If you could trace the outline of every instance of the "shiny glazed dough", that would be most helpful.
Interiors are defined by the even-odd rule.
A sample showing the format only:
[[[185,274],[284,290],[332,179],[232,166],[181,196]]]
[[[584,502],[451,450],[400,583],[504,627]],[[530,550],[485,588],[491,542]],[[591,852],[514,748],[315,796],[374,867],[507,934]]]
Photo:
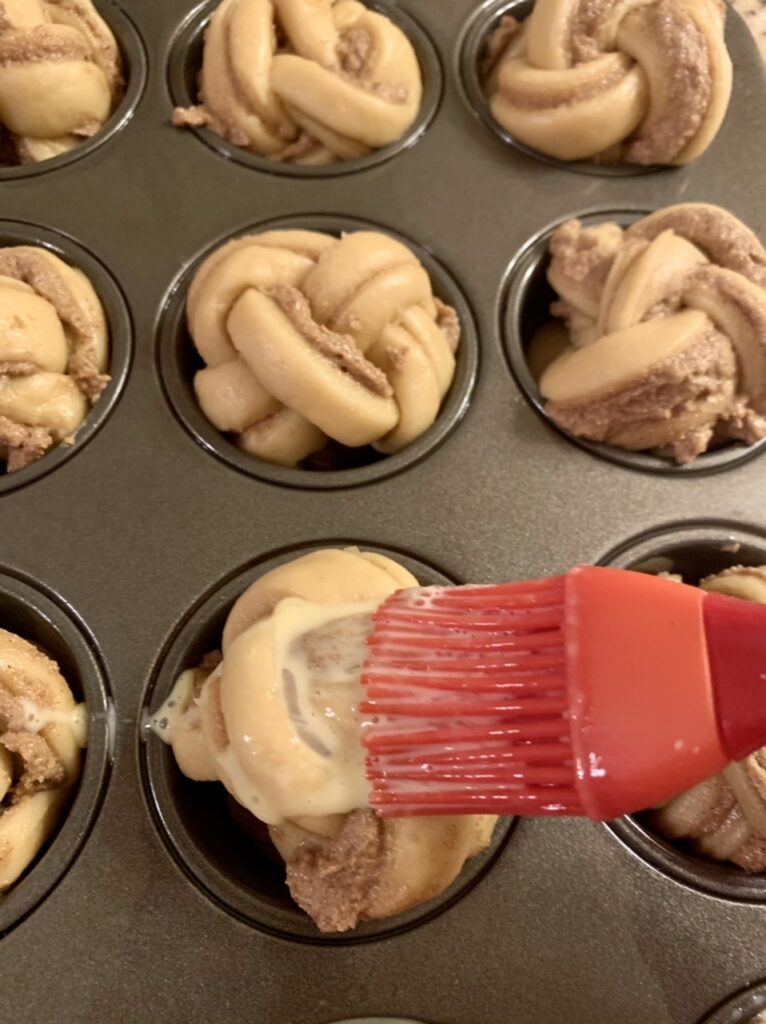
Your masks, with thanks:
[[[725,6],[716,0],[537,0],[532,13],[519,29],[511,19],[505,19],[490,42],[490,52],[498,51],[486,85],[492,116],[514,137],[537,150],[565,161],[586,159],[643,164],[685,164],[696,158],[711,144],[725,116],[731,92],[732,67],[724,41]]]
[[[314,604],[342,608],[365,602],[379,603],[396,590],[417,584],[410,572],[385,556],[353,549],[324,549],[306,555],[273,570],[258,580],[238,599],[228,616],[223,635],[223,661],[206,679],[198,678],[195,687],[187,691],[179,716],[168,735],[179,765],[186,774],[195,779],[220,779],[240,802],[247,806],[250,791],[243,787],[244,776],[262,786],[262,764],[248,764],[246,744],[237,755],[233,773],[231,756],[235,730],[245,735],[267,734],[266,743],[281,743],[282,726],[261,730],[258,720],[249,721],[247,709],[239,700],[233,704],[227,693],[244,695],[248,687],[270,688],[272,681],[247,671],[240,657],[243,643],[273,645],[273,634],[269,633],[275,612],[289,599],[301,598]],[[376,829],[376,875],[350,910],[332,918],[310,898],[303,900],[301,882],[290,882],[295,897],[325,930],[344,930],[360,920],[386,917],[436,896],[453,882],[467,860],[488,845],[496,819],[485,815],[362,822],[368,832]],[[295,864],[317,856],[333,857],[361,811],[349,813],[304,814],[284,819],[270,828],[272,840],[288,865],[288,881]],[[294,745],[283,749],[278,781],[270,791],[271,807],[276,806],[281,788],[285,807],[295,802],[295,789],[316,784],[316,759],[305,758]],[[256,660],[261,669],[271,663],[264,652]]]
[[[329,437],[350,448],[371,444],[384,453],[396,452],[421,435],[435,420],[454,374],[459,328],[456,314],[433,297],[429,276],[409,248],[382,233],[360,231],[337,238],[315,232],[292,230],[245,236],[217,249],[198,269],[188,295],[187,312],[190,335],[207,366],[195,376],[194,389],[203,412],[219,430],[236,434],[240,449],[266,461],[291,467],[325,446]]]
[[[75,722],[76,706],[70,690],[55,664],[30,643],[4,630],[0,630],[0,893],[12,885],[26,869],[55,829],[80,771],[80,749]],[[29,731],[29,716],[31,707],[39,724],[46,723],[37,731]]]
[[[332,757],[322,757],[304,742],[295,716],[288,709],[280,671],[285,662],[279,653],[279,619],[288,603],[297,599],[334,610],[342,617],[358,608],[367,614],[394,590],[417,583],[411,575],[387,558],[354,550],[327,549],[314,552],[273,570],[254,583],[235,603],[226,621],[222,639],[223,661],[204,683],[196,702],[200,714],[198,724],[204,741],[199,764],[188,764],[192,738],[183,733],[185,749],[181,752],[185,767],[195,777],[219,777],[237,800],[268,824],[278,824],[288,817],[344,813],[366,803],[367,786],[343,786],[345,776],[360,771],[357,764],[348,766],[340,758],[348,732],[360,759],[361,755],[353,696],[345,685],[338,696],[336,685],[344,679],[342,670],[320,694],[318,712],[320,720],[326,704],[333,707],[332,720],[338,727],[340,741]],[[307,622],[305,630],[296,632],[296,637],[316,626]],[[304,703],[302,715],[309,714],[309,701]],[[175,748],[175,729],[170,738]]]

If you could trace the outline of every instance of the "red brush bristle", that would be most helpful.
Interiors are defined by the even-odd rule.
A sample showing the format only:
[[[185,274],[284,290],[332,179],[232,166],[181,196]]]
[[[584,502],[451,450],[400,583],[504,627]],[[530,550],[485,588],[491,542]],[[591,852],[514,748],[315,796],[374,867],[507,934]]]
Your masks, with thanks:
[[[370,724],[365,728],[364,742],[368,752],[368,777],[373,785],[371,803],[382,816],[473,813],[582,814],[576,789],[568,716],[565,645],[562,630],[564,611],[564,577],[488,587],[425,588],[399,592],[385,602],[374,616],[368,658],[361,678],[366,692],[360,710]]]
[[[445,718],[452,719],[497,717],[501,719],[522,717],[563,716],[568,706],[565,697],[535,696],[525,699],[473,699],[441,700],[437,698],[424,700],[413,700],[411,692],[383,689],[370,696],[361,709],[366,713],[371,712],[378,716],[388,716],[439,719]]]
[[[571,755],[571,746],[567,743],[555,743],[535,742],[508,747],[499,745],[493,747],[490,743],[480,748],[474,748],[468,745],[457,745],[440,753],[429,751],[426,755],[430,765],[435,766],[465,767],[503,764],[514,762],[529,764],[555,764],[564,763]],[[423,751],[417,747],[404,753],[389,752],[386,756],[386,763],[389,770],[421,764],[423,757]],[[375,763],[375,755],[370,754],[369,761],[371,765]]]

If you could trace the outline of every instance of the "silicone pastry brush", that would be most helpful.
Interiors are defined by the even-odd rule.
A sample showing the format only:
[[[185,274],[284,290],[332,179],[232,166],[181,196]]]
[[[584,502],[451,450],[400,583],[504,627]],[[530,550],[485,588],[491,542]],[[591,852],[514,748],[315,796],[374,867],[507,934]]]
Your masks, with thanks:
[[[416,588],[395,593],[375,612],[362,677],[365,699],[359,707],[366,723],[363,733],[372,805],[382,817],[436,814],[573,815],[605,820],[662,803],[766,744],[766,607],[661,578],[618,569],[579,567],[560,577],[502,585]]]

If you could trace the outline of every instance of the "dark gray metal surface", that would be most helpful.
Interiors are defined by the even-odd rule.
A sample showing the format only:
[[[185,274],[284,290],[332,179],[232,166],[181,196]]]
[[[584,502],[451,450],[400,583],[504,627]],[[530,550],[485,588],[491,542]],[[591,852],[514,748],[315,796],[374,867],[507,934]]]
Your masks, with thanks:
[[[766,86],[754,43],[731,13],[729,39],[736,63],[735,90],[726,124],[712,148],[690,168],[629,177],[583,175],[534,160],[501,142],[462,99],[457,73],[461,32],[476,5],[470,0],[400,0],[429,34],[442,59],[445,89],[440,111],[418,143],[384,163],[357,173],[314,180],[262,172],[223,158],[192,134],[171,128],[166,66],[172,38],[192,6],[187,0],[121,0],[147,48],[150,72],[143,97],[125,128],[89,154],[53,171],[0,181],[0,217],[69,234],[104,263],[124,291],[134,324],[134,359],[126,385],[113,413],[85,447],[44,477],[0,496],[0,568],[41,581],[73,607],[95,637],[114,701],[114,756],[103,804],[75,862],[45,901],[0,940],[3,1018],[21,1024],[93,1021],[315,1024],[367,1015],[397,1016],[447,1024],[692,1024],[733,992],[766,975],[766,902],[724,899],[682,883],[638,857],[608,828],[575,821],[521,822],[485,878],[445,912],[399,935],[347,946],[281,940],[237,919],[202,892],[167,851],[142,788],[140,720],[153,667],[179,624],[201,596],[242,568],[288,547],[346,539],[402,551],[460,581],[534,576],[601,559],[635,535],[674,522],[704,518],[766,529],[764,456],[712,475],[656,475],[620,467],[579,448],[546,425],[521,394],[509,371],[500,335],[504,275],[520,248],[553,222],[584,211],[653,208],[686,199],[724,204],[765,237]],[[321,213],[377,221],[428,248],[460,284],[477,321],[481,365],[470,409],[445,441],[416,465],[388,479],[349,489],[323,490],[277,486],[238,472],[197,445],[167,403],[158,374],[157,329],[167,292],[186,264],[218,238],[272,218]]]

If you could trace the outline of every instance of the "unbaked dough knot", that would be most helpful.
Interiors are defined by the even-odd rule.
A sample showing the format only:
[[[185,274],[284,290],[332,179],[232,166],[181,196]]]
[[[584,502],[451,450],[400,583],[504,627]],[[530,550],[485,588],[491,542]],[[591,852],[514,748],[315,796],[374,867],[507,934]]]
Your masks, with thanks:
[[[85,275],[45,249],[33,246],[0,248],[0,457],[5,459],[8,472],[25,467],[54,445],[70,442],[110,379],[106,372],[109,358],[108,330],[104,311],[94,288]]]
[[[644,165],[689,163],[711,144],[726,114],[732,86],[732,66],[724,41],[725,7],[715,0],[537,0],[533,12],[516,32],[506,18],[489,41],[490,66],[486,86],[491,111],[497,122],[518,140],[543,153],[568,161],[626,162]]]
[[[200,87],[201,106],[174,112],[175,124],[197,126],[204,124],[233,143],[273,159],[307,165],[319,165],[357,158],[398,140],[417,119],[422,97],[422,81],[418,61],[409,39],[390,19],[353,0],[222,0],[206,32]]]
[[[268,462],[293,466],[325,446],[329,438],[352,448],[372,444],[385,453],[397,452],[421,435],[435,420],[453,378],[459,325],[455,312],[433,297],[429,276],[414,254],[403,244],[378,232],[356,232],[337,238],[312,232],[286,231],[247,236],[222,247],[202,264],[190,288],[187,306],[189,331],[207,367],[196,374],[194,387],[203,412],[219,430],[235,434],[240,448]]]
[[[120,54],[114,37],[89,0],[0,0],[0,124],[11,134],[19,162],[24,163],[40,162],[68,151],[99,130],[115,108],[123,89]]]

